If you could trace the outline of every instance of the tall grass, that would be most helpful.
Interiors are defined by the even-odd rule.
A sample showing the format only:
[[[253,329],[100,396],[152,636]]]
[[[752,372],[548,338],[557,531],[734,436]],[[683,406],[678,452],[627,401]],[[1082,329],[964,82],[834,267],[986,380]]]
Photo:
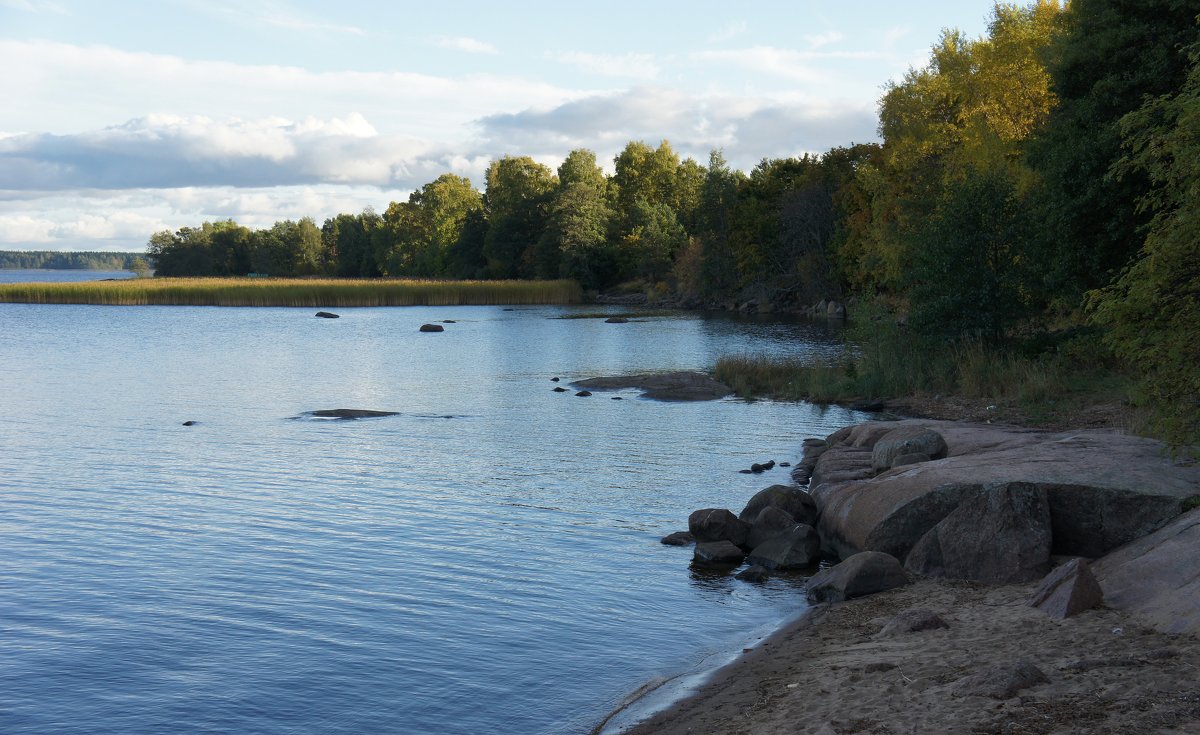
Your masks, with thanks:
[[[406,280],[187,278],[151,278],[69,283],[30,283],[0,284],[0,302],[50,304],[251,306],[321,307],[573,304],[582,301],[582,291],[574,281],[464,281]]]
[[[836,362],[817,363],[752,355],[725,356],[719,360],[713,374],[743,397],[767,396],[781,399],[832,402],[940,394],[1019,406],[1033,418],[1050,415],[1092,402],[1120,401],[1128,392],[1128,378],[1096,350],[1096,338],[1064,343],[1059,349],[1026,354],[1017,345],[999,346],[971,340],[938,343],[918,337],[891,323],[869,324],[855,328],[844,359]]]

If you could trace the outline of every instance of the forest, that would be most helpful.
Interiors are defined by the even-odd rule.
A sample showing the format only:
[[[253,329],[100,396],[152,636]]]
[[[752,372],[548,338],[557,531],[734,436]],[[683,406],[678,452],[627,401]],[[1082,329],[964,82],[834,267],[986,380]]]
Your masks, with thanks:
[[[90,270],[112,271],[123,270],[132,270],[135,262],[144,259],[145,253],[134,253],[87,251],[0,251],[0,269]]]
[[[639,289],[655,300],[682,305],[797,310],[825,298],[853,302],[901,319],[912,338],[935,346],[968,341],[1036,355],[1073,354],[1080,364],[1120,363],[1137,374],[1136,400],[1153,409],[1153,431],[1176,441],[1200,440],[1200,28],[1200,0],[1040,0],[1028,5],[997,4],[982,38],[947,29],[932,47],[928,64],[885,86],[879,105],[880,144],[854,144],[796,158],[764,160],[747,174],[730,168],[717,150],[703,163],[681,158],[668,143],[631,142],[616,156],[609,176],[589,150],[573,150],[555,172],[523,155],[492,161],[480,192],[470,180],[446,173],[385,210],[336,215],[319,226],[309,218],[254,231],[227,220],[153,235],[148,250],[159,275],[310,275],[512,279],[576,279],[586,290]]]

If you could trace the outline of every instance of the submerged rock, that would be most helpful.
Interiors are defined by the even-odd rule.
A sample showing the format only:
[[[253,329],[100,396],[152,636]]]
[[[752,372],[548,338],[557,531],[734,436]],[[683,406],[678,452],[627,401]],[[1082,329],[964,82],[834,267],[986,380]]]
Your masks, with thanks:
[[[444,332],[444,327],[439,324],[423,324],[419,329],[420,332],[433,333],[440,332]]]
[[[566,392],[568,392],[567,389],[563,388],[559,386],[557,386],[552,389],[553,392],[561,393]]]
[[[321,318],[334,319],[341,317],[337,314],[333,313],[324,311],[318,311],[314,316]]]
[[[770,570],[760,565],[753,565],[734,576],[737,579],[753,583],[762,583],[768,581],[770,574]]]
[[[619,324],[628,323],[630,319],[623,317],[610,317],[605,319],[605,323],[615,324]]]
[[[400,415],[396,412],[363,409],[342,409],[319,410],[307,412],[301,416],[317,418],[325,418],[345,420],[353,420],[365,418],[373,418]]]
[[[582,390],[575,393],[575,396],[580,397],[588,397],[592,395],[591,391]]]
[[[695,543],[695,538],[691,533],[684,531],[678,531],[667,535],[660,540],[661,544],[673,546],[686,546]]]
[[[658,400],[675,401],[715,400],[733,394],[732,389],[707,375],[695,372],[678,371],[676,372],[593,378],[577,381],[573,385],[579,388],[594,390],[618,390],[634,388],[643,391],[643,397]]]
[[[197,422],[193,420],[189,420],[182,423],[183,426],[188,427],[196,425],[199,422]]]

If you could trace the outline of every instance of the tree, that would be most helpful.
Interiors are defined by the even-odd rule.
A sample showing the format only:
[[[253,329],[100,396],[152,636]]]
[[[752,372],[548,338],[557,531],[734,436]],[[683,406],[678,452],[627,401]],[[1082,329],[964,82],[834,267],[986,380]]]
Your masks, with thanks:
[[[1200,446],[1200,240],[1196,239],[1200,229],[1200,47],[1191,48],[1192,68],[1180,93],[1149,99],[1141,108],[1122,117],[1119,126],[1126,143],[1127,154],[1114,169],[1119,178],[1139,173],[1153,184],[1139,200],[1140,209],[1151,217],[1148,233],[1135,261],[1112,285],[1091,295],[1094,320],[1110,329],[1107,338],[1112,347],[1140,374],[1139,397],[1151,410],[1153,426],[1166,439],[1193,452]]]
[[[1139,108],[1145,99],[1175,92],[1182,87],[1189,66],[1185,48],[1196,41],[1199,0],[1072,0],[1043,56],[1051,74],[1052,89],[1059,102],[1044,127],[1031,141],[1028,160],[1045,184],[1038,195],[1040,217],[1043,221],[1042,255],[1051,287],[1069,305],[1077,304],[1083,292],[1106,284],[1137,252],[1150,213],[1138,209],[1139,198],[1150,186],[1145,172],[1130,170],[1119,179],[1108,176],[1109,170],[1122,157],[1120,119]]]
[[[615,251],[610,238],[614,213],[609,204],[608,183],[592,152],[587,150],[575,150],[568,155],[558,170],[558,183],[550,206],[547,225],[539,244],[541,275],[553,277],[562,276],[575,279],[587,289],[602,288],[612,285],[617,277]]]
[[[489,224],[483,251],[487,261],[487,275],[493,278],[529,278],[535,274],[535,248],[545,226],[548,204],[556,183],[552,171],[528,157],[509,156],[492,162],[486,173],[487,186],[484,196],[484,204]]]
[[[131,262],[128,269],[134,273],[136,278],[148,278],[151,274],[151,269],[149,264],[143,257],[135,257]]]

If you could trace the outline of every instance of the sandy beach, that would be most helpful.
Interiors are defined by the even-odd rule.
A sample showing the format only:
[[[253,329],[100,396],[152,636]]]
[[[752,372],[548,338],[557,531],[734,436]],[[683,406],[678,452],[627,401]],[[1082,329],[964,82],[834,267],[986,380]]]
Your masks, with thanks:
[[[810,733],[814,735],[942,733],[970,733],[982,735],[1200,733],[1200,640],[1191,635],[1163,635],[1120,611],[1100,607],[1059,622],[1025,604],[1038,584],[987,587],[970,583],[925,580],[907,587],[835,605],[821,605],[760,643],[732,664],[716,672],[696,693],[623,732],[630,735]],[[959,693],[960,681],[995,665],[1032,663],[1047,679],[1004,699]],[[934,611],[949,627],[881,636],[880,630],[893,615],[913,609]]]

